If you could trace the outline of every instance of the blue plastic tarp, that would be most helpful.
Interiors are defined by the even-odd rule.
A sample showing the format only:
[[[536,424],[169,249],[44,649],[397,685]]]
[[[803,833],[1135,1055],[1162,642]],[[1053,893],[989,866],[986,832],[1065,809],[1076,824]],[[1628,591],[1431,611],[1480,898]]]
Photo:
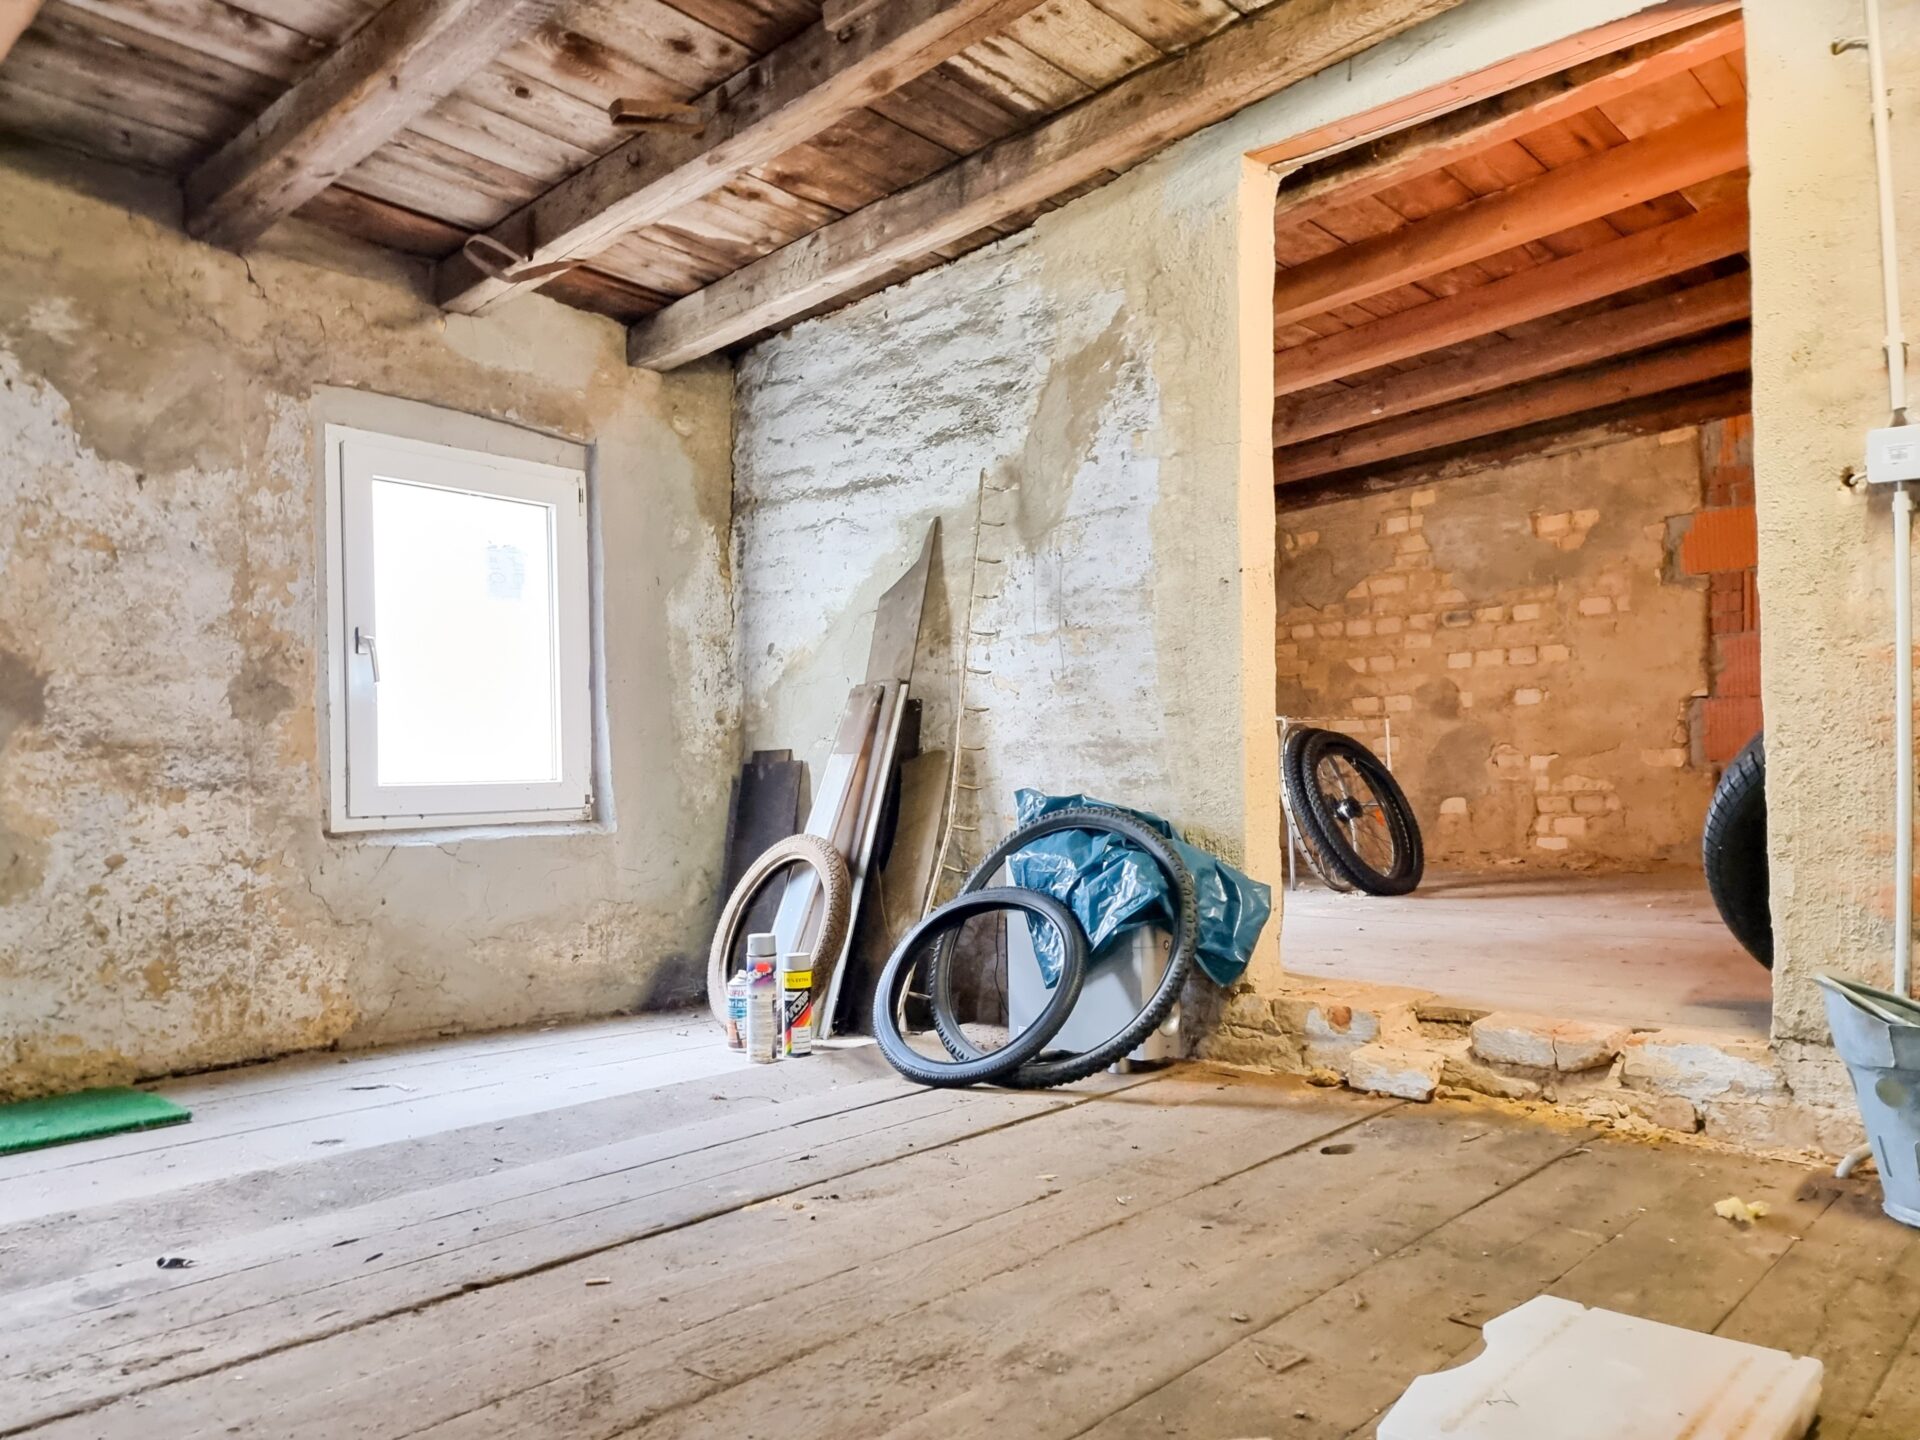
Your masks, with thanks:
[[[1087,935],[1090,953],[1098,960],[1115,937],[1144,924],[1172,930],[1176,906],[1167,879],[1151,856],[1116,834],[1066,830],[1036,839],[1008,860],[1012,884],[1052,895],[1071,909]],[[1243,972],[1272,910],[1270,888],[1216,857],[1181,840],[1167,821],[1154,814],[1078,795],[1052,796],[1030,789],[1016,790],[1017,822],[1023,826],[1059,809],[1086,807],[1120,810],[1166,835],[1193,877],[1198,911],[1197,964],[1216,983],[1229,987]],[[1064,964],[1058,937],[1048,925],[1032,924],[1034,945],[1045,983],[1052,987]]]

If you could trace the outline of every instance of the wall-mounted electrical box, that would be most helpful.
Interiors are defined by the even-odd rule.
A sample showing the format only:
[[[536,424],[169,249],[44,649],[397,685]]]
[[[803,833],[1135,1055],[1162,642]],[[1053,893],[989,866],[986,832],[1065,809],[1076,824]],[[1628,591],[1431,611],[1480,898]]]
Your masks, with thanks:
[[[1888,484],[1920,480],[1920,424],[1869,430],[1867,438],[1867,480],[1873,484]]]

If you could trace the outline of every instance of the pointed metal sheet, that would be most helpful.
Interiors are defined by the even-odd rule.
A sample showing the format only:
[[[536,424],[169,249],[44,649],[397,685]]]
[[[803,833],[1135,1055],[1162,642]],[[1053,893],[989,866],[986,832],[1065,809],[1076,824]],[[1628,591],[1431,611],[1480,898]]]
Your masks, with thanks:
[[[911,679],[925,598],[939,526],[937,517],[929,526],[919,557],[911,568],[882,595],[877,608],[865,680],[869,683],[885,681],[907,681]]]

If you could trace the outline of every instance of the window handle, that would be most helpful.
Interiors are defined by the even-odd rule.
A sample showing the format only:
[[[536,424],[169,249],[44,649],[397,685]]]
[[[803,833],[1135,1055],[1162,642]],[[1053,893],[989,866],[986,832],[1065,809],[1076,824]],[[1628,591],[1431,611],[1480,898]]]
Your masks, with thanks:
[[[363,654],[369,657],[373,682],[378,684],[380,680],[380,665],[375,637],[370,633],[364,631],[357,625],[354,630],[354,650],[356,654]]]

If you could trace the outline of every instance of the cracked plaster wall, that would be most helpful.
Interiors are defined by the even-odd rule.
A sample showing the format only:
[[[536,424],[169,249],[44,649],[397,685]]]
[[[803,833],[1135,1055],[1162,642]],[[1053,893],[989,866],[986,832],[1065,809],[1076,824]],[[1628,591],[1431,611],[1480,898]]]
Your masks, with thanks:
[[[730,373],[720,364],[664,377],[626,367],[620,327],[535,298],[484,320],[442,316],[420,298],[418,269],[369,251],[341,259],[340,242],[289,225],[245,261],[182,238],[167,194],[99,176],[77,186],[78,163],[0,152],[0,1097],[208,1066],[312,1047],[620,1010],[697,996],[739,731],[730,652]],[[610,831],[404,845],[323,835],[314,391],[323,384],[401,396],[593,443],[601,525],[611,766],[617,826]],[[303,258],[325,244],[327,268]]]
[[[970,863],[1012,826],[1015,787],[1090,794],[1159,811],[1263,877],[1278,868],[1267,795],[1248,783],[1270,759],[1244,728],[1247,693],[1271,712],[1271,645],[1242,654],[1241,606],[1264,607],[1271,632],[1271,546],[1244,554],[1242,412],[1228,400],[1242,361],[1235,270],[1243,242],[1234,190],[1155,162],[1003,243],[759,345],[741,360],[735,457],[740,660],[748,745],[792,747],[819,771],[849,684],[863,675],[875,601],[911,560],[931,519],[943,526],[915,675],[927,749],[951,747],[963,668],[962,804],[954,863]],[[1272,534],[1271,480],[1254,477],[1259,534]]]

